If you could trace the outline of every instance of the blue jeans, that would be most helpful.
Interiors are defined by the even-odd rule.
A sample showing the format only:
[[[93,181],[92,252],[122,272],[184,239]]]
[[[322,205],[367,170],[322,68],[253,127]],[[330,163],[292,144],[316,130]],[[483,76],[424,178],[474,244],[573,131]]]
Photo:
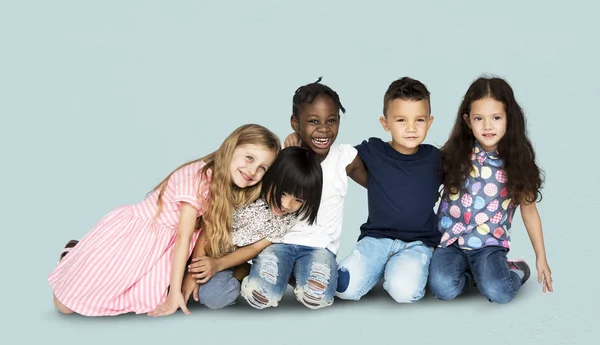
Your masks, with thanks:
[[[327,249],[291,244],[276,243],[268,246],[254,259],[249,275],[242,281],[241,294],[252,307],[259,309],[277,306],[287,288],[292,273],[294,274],[295,282],[294,294],[299,302],[311,309],[318,309],[331,305],[333,302],[337,279],[337,265],[335,255]]]
[[[508,249],[497,246],[488,246],[474,250],[462,250],[456,244],[446,248],[437,248],[432,257],[429,286],[433,294],[440,300],[451,300],[464,293],[470,286],[468,272],[472,273],[475,282],[481,294],[486,297],[489,301],[499,303],[508,303],[515,297],[521,285],[521,280],[517,274],[510,271],[507,261],[507,255]]]
[[[424,245],[422,241],[406,242],[385,238],[365,237],[359,241],[351,254],[339,263],[338,276],[337,297],[349,300],[358,300],[367,293],[383,278],[384,282],[383,287],[397,303],[410,303],[421,299],[425,294],[425,288],[427,283],[430,261],[434,248]]]
[[[198,295],[200,303],[211,309],[219,309],[234,304],[240,294],[240,282],[232,276],[233,270],[225,270],[215,273],[208,282],[200,285]]]

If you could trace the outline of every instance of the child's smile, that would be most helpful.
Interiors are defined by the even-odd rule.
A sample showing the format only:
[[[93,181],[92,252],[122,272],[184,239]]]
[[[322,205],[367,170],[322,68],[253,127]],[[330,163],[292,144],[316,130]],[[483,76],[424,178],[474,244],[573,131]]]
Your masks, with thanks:
[[[310,103],[303,104],[300,109],[297,117],[292,117],[292,126],[299,135],[303,144],[317,154],[323,159],[327,156],[330,148],[337,136],[339,128],[339,109],[331,98],[324,96],[318,96]]]

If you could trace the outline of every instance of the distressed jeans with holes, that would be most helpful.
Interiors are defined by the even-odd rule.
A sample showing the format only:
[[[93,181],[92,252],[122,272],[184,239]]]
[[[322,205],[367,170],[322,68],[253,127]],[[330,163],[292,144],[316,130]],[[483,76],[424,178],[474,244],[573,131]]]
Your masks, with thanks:
[[[437,248],[433,255],[429,283],[430,290],[439,300],[452,300],[467,291],[470,285],[465,271],[470,270],[481,294],[491,302],[502,304],[510,302],[516,295],[521,286],[521,280],[517,274],[510,271],[507,261],[508,249],[497,246],[489,246],[472,250],[464,250],[454,244],[446,248]]]
[[[317,309],[329,306],[333,303],[337,279],[337,265],[335,255],[327,249],[291,244],[276,243],[266,247],[253,261],[249,276],[244,279],[241,285],[241,294],[252,307],[259,309],[277,306],[287,288],[292,273],[296,282],[294,293],[298,301],[310,309]]]
[[[365,237],[357,243],[351,254],[339,263],[338,272],[338,283],[336,296],[341,299],[350,300],[358,300],[366,294],[383,278],[384,282],[383,287],[397,303],[411,303],[419,300],[424,296],[429,272],[429,265],[434,248],[427,246],[420,241],[408,242],[386,238],[379,238]]]

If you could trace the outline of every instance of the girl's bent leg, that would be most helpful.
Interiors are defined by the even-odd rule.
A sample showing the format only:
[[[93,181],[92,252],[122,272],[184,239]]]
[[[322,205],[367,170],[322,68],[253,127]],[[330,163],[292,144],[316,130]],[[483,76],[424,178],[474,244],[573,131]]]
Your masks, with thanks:
[[[296,285],[294,289],[294,293],[298,301],[310,309],[319,309],[331,305],[333,302],[337,284],[337,266],[336,257],[329,249],[300,246],[300,252],[294,270]]]
[[[471,267],[479,290],[489,301],[501,304],[510,302],[516,295],[521,286],[521,280],[515,272],[511,272],[507,260],[507,249],[497,246],[490,246],[478,250],[470,255]]]
[[[64,248],[59,257],[59,262],[76,246],[79,241],[75,240],[71,240],[67,242],[67,243],[64,247]],[[73,314],[74,312],[70,309],[68,308],[57,299],[56,296],[53,296],[54,304],[57,310],[64,314]]]
[[[54,296],[54,304],[57,310],[64,314],[73,314],[74,312],[65,306]]]
[[[200,285],[198,293],[199,302],[211,309],[220,309],[235,303],[240,293],[240,283],[237,279],[233,277],[233,270],[225,270],[216,273],[209,281],[204,284]]]
[[[294,264],[294,252],[293,245],[283,244],[278,243],[269,245],[254,259],[249,275],[243,279],[241,286],[241,294],[252,307],[259,309],[263,309],[269,307],[276,307],[281,299],[286,289]]]
[[[445,248],[437,247],[434,251],[431,259],[429,277],[429,288],[437,299],[442,300],[452,300],[465,292],[469,285],[469,277],[467,273],[468,265],[468,261],[461,249],[454,245]]]

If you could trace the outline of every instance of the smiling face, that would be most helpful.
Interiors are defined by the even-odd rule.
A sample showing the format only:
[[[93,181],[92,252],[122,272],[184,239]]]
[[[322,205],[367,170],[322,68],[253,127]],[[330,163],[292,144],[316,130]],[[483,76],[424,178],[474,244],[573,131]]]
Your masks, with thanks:
[[[230,166],[230,172],[233,183],[240,188],[244,188],[256,185],[260,181],[275,159],[277,154],[272,150],[262,146],[251,144],[246,145],[239,145],[234,151]]]
[[[303,145],[315,153],[323,160],[327,155],[331,146],[336,139],[339,129],[339,110],[334,101],[329,96],[321,95],[314,99],[312,103],[305,103],[300,107],[297,115],[291,117],[291,123],[292,127],[299,135]]]
[[[464,114],[463,116],[466,122],[473,132],[474,136],[481,146],[484,151],[491,152],[497,150],[500,141],[506,133],[507,127],[507,118],[503,103],[490,98],[485,98],[472,102],[470,109],[470,114]]]
[[[391,132],[392,140],[392,147],[397,151],[403,154],[413,154],[417,152],[419,146],[425,139],[428,131],[433,121],[433,117],[429,113],[429,106],[428,101],[424,100],[414,101],[415,100],[393,99],[388,105],[386,115],[381,117],[380,121],[384,129]]]

